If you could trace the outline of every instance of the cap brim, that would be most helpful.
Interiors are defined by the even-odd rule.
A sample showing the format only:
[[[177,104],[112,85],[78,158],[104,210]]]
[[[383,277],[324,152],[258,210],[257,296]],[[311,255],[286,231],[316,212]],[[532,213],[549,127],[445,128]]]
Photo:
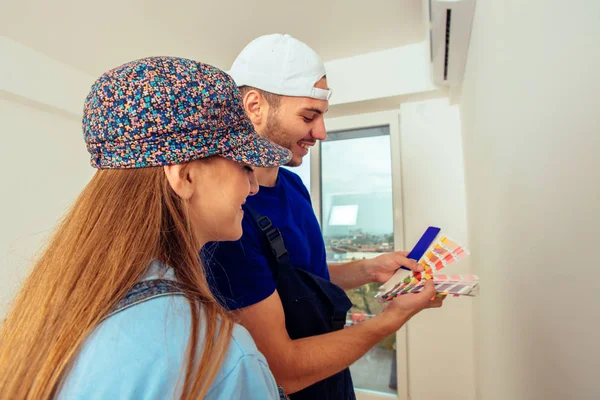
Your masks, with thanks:
[[[292,159],[292,153],[287,149],[274,143],[268,139],[264,138],[253,132],[249,132],[240,145],[220,154],[222,156],[228,159],[241,163],[257,167],[276,167],[287,164]]]

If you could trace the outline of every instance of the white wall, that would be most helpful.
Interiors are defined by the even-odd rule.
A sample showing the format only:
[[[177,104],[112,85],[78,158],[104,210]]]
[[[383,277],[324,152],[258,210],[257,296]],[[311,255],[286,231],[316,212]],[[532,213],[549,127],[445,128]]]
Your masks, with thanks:
[[[60,63],[36,51],[5,37],[0,37],[0,125],[2,140],[0,144],[0,169],[3,173],[4,183],[0,198],[0,269],[2,276],[0,283],[0,318],[3,316],[32,264],[32,259],[42,248],[58,221],[93,174],[81,129],[81,117],[84,99],[94,79],[72,67]]]
[[[86,75],[6,38],[0,37],[0,53],[2,57],[0,68],[0,127],[2,131],[2,140],[0,146],[0,168],[3,173],[4,183],[0,198],[0,269],[2,276],[0,283],[0,318],[3,316],[29,269],[34,256],[42,247],[60,218],[87,182],[93,173],[85,147],[80,123],[84,97],[91,85],[92,79]]]
[[[408,249],[414,245],[428,226],[432,225],[440,227],[442,231],[468,247],[465,202],[464,167],[461,140],[461,126],[458,106],[449,106],[448,98],[401,104],[400,125],[404,232]],[[407,326],[409,391],[412,400],[471,400],[475,398],[475,381],[473,343],[473,298],[447,298],[443,307],[438,310],[427,310],[414,317]],[[454,274],[472,272],[468,257],[451,267]]]
[[[597,250],[600,224],[600,105],[598,100],[600,91],[600,2],[580,0],[541,0],[535,1],[506,0],[502,1],[478,1],[462,97],[462,107],[469,230],[472,263],[482,280],[482,291],[478,306],[477,342],[478,400],[556,400],[560,399],[595,400],[600,399],[600,346],[597,339],[600,318]]]
[[[2,276],[0,283],[0,318],[6,311],[9,304],[31,265],[30,260],[38,251],[66,209],[72,202],[92,175],[92,171],[84,144],[79,121],[36,109],[7,99],[4,95],[0,100],[0,117],[2,132],[2,143],[0,147],[0,168],[3,172],[3,189],[0,198],[0,219],[2,227],[0,231],[0,269]]]
[[[437,89],[431,82],[429,58],[429,42],[419,42],[414,44],[386,50],[364,54],[348,58],[329,61],[325,63],[327,74],[328,84],[333,90],[330,107],[338,106],[342,104],[361,102],[376,99],[433,91]]]
[[[83,109],[83,101],[95,79],[95,78],[72,67],[59,62],[35,50],[25,46],[7,37],[0,36],[0,90],[47,107],[52,107],[54,112],[67,113],[76,119],[81,117]]]

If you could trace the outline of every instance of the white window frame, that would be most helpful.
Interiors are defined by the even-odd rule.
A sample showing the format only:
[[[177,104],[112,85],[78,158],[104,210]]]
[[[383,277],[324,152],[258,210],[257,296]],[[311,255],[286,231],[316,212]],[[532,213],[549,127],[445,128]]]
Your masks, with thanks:
[[[400,139],[400,110],[381,112],[324,119],[326,130],[332,132],[384,126],[389,126],[390,138],[393,214],[394,242],[395,250],[404,250],[406,246],[404,232],[402,194],[401,144]],[[388,399],[409,400],[407,330],[406,325],[396,333],[397,381],[397,396],[390,394],[385,394],[367,390],[357,389],[356,394],[358,400],[377,400]],[[311,178],[310,189],[314,211],[321,225],[321,193],[321,149],[320,142],[311,150],[310,169]]]

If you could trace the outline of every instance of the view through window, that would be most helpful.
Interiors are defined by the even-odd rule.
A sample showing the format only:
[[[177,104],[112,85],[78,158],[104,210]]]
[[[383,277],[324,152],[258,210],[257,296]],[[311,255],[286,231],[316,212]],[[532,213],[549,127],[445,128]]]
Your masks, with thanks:
[[[321,171],[322,227],[327,253],[328,263],[340,263],[375,257],[381,254],[394,251],[394,239],[390,139],[389,126],[328,133],[328,139],[321,144]],[[387,393],[396,393],[395,342],[395,335],[391,335],[359,360],[351,368],[355,387]],[[374,297],[380,284],[373,283],[347,292],[353,304],[351,312],[368,316],[380,313],[383,307]]]

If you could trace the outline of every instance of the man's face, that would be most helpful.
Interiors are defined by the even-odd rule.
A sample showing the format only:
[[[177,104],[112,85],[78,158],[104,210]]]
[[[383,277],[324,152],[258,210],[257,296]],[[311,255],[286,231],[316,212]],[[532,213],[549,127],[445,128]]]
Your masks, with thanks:
[[[325,140],[327,136],[324,123],[324,115],[328,108],[328,101],[302,97],[293,97],[283,96],[279,107],[275,110],[270,109],[268,114],[267,123],[261,133],[265,137],[278,144],[289,149],[293,156],[287,166],[298,166],[302,164],[303,157],[307,155],[310,147],[314,146],[317,140]],[[327,78],[323,78],[314,85],[318,88],[327,89]]]

